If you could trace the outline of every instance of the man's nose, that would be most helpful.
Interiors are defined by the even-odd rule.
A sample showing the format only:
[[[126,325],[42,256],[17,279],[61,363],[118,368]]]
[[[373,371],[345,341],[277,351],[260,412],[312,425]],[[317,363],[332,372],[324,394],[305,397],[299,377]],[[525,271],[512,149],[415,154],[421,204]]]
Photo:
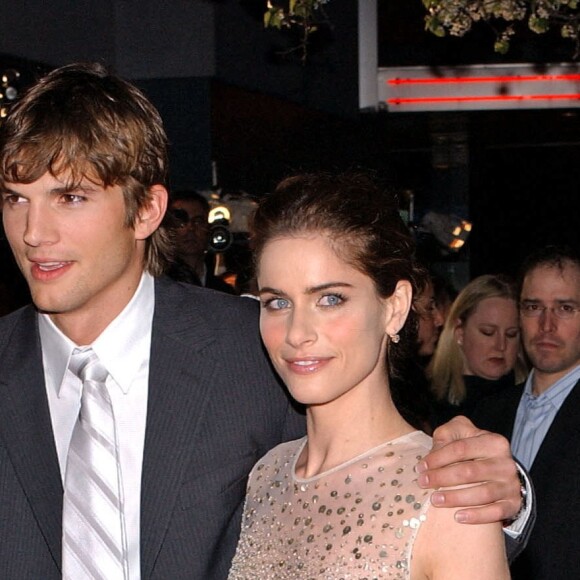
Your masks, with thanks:
[[[45,244],[52,244],[58,240],[58,230],[56,222],[51,216],[50,211],[47,211],[42,205],[31,203],[28,208],[25,218],[25,226],[23,239],[26,244],[33,247],[39,246]]]
[[[544,332],[548,332],[554,329],[556,325],[556,318],[554,314],[552,308],[546,307],[542,312],[540,316],[540,327]]]

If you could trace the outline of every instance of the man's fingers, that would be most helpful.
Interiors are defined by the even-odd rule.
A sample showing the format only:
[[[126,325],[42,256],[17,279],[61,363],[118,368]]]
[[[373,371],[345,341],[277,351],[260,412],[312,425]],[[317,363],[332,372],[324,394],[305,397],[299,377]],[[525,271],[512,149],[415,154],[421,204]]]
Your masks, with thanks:
[[[432,505],[453,508],[463,508],[456,513],[457,521],[468,523],[487,523],[507,520],[513,518],[521,507],[520,483],[515,462],[511,454],[509,441],[504,436],[477,429],[466,417],[457,417],[435,431],[433,450],[417,465],[418,481],[420,487],[437,489],[432,495]]]
[[[497,502],[483,507],[458,510],[455,514],[455,520],[460,523],[471,524],[484,524],[510,520],[516,515],[509,505],[504,502]]]
[[[485,523],[509,520],[516,516],[521,506],[520,482],[516,473],[515,462],[511,462],[486,460],[459,463],[444,469],[431,471],[419,475],[419,483],[424,487],[432,487],[437,490],[431,496],[432,504],[437,507],[463,508],[474,506],[457,512],[456,520],[468,523]],[[494,477],[482,483],[482,473],[493,473]],[[447,485],[443,486],[436,485],[439,480],[445,481]],[[453,489],[448,488],[465,484],[469,486]],[[427,478],[429,485],[423,485],[426,481],[422,478]]]
[[[449,466],[458,462],[478,460],[492,457],[507,458],[511,459],[511,465],[515,465],[511,457],[511,453],[508,440],[502,436],[494,433],[478,430],[480,434],[464,439],[454,440],[439,448],[432,450],[428,455],[423,458],[418,467],[420,473]],[[454,485],[458,482],[452,483],[444,483],[441,485]],[[470,483],[467,481],[463,481],[459,483]]]
[[[433,441],[433,448],[437,449],[457,440],[476,436],[484,432],[479,429],[467,418],[463,416],[456,416],[446,423],[437,428],[432,435]]]

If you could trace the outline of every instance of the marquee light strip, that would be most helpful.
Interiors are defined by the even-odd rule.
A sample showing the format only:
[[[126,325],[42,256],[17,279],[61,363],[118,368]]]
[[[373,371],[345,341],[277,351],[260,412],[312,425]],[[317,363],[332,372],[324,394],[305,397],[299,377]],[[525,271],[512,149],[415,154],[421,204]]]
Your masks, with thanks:
[[[397,98],[387,99],[388,105],[406,105],[422,103],[469,103],[491,101],[538,101],[565,100],[576,101],[580,100],[580,93],[573,93],[568,95],[499,95],[475,97],[425,97],[403,98]]]
[[[427,97],[405,98],[395,98],[387,99],[387,104],[397,105],[427,103],[474,102],[510,101],[543,100],[580,100],[580,93],[574,93],[572,94],[559,94],[537,95],[506,95],[455,97]]]
[[[396,78],[385,81],[390,85],[430,84],[457,84],[482,83],[528,82],[580,81],[580,74],[568,74],[566,75],[528,75],[524,76],[520,75],[488,76],[484,77],[457,77],[435,78]]]

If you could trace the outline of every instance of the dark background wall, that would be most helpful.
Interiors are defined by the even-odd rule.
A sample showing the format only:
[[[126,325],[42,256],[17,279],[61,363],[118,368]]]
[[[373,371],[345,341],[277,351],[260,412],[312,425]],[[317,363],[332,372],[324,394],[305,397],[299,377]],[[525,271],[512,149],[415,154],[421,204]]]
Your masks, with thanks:
[[[261,95],[269,95],[287,103],[290,112],[293,103],[331,115],[356,115],[358,94],[357,75],[357,3],[350,0],[333,0],[329,10],[333,28],[319,45],[314,44],[307,66],[301,66],[294,60],[282,62],[277,52],[293,46],[294,38],[263,29],[265,2],[236,0],[82,0],[73,3],[68,0],[55,0],[47,4],[36,0],[29,0],[12,5],[0,22],[0,53],[56,66],[80,60],[101,61],[120,75],[133,80],[144,89],[163,114],[171,143],[172,183],[178,187],[208,188],[211,184],[212,130],[210,122],[210,78]],[[284,115],[283,105],[278,104],[278,112]],[[268,134],[262,134],[261,139],[268,140]],[[218,134],[220,140],[229,138]]]

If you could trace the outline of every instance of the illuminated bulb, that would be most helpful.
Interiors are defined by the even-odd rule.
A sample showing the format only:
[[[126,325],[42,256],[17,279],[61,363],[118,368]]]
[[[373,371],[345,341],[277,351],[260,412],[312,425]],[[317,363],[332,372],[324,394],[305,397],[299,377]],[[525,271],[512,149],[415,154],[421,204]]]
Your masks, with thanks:
[[[213,223],[215,221],[222,219],[229,221],[231,216],[230,210],[225,206],[221,205],[210,210],[208,218],[209,223]]]
[[[2,78],[2,83],[6,85],[15,81],[20,77],[20,73],[16,70],[12,69],[8,69],[3,73]]]

